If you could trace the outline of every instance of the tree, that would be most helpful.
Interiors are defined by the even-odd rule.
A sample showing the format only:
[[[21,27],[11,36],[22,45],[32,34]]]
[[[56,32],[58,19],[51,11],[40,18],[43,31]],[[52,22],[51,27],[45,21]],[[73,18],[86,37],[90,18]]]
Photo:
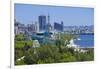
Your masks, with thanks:
[[[75,55],[74,57],[70,52],[66,52],[68,53],[62,53],[61,56],[61,60],[59,61],[64,62],[71,62],[76,61]]]
[[[37,54],[34,54],[34,48],[32,48],[28,50],[25,55],[24,62],[27,64],[36,64],[37,62],[37,58],[38,60]]]
[[[15,36],[15,40],[19,41],[24,40],[25,40],[25,35],[23,34],[19,34]]]

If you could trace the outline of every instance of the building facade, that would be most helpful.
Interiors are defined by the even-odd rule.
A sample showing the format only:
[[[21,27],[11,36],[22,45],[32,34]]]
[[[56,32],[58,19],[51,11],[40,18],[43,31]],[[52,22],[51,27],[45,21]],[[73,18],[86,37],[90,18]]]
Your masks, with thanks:
[[[62,24],[60,24],[56,22],[54,22],[54,30],[59,31],[63,31],[63,22],[60,23]]]
[[[38,18],[39,22],[39,31],[45,30],[46,28],[46,16],[42,15],[41,14]]]

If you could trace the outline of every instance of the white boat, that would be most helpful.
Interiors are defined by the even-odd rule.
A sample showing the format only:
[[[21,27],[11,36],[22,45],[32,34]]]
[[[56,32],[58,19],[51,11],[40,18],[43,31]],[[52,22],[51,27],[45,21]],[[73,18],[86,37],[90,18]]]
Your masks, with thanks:
[[[79,37],[77,40],[81,40]]]

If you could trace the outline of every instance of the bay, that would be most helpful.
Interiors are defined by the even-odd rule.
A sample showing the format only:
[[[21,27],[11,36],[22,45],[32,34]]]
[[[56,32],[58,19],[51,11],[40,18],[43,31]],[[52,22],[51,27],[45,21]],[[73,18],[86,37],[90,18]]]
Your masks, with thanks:
[[[77,45],[79,45],[79,47],[94,47],[94,34],[80,34],[82,35],[77,35],[79,36],[77,40],[74,40],[74,43]]]

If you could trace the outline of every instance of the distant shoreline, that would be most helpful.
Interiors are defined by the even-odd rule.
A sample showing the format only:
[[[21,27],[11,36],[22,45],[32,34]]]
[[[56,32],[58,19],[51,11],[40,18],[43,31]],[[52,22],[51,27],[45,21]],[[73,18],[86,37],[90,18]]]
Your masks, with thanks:
[[[94,47],[78,47],[81,49],[94,49]]]
[[[78,35],[94,35],[94,33],[81,33],[79,34],[75,34]]]

